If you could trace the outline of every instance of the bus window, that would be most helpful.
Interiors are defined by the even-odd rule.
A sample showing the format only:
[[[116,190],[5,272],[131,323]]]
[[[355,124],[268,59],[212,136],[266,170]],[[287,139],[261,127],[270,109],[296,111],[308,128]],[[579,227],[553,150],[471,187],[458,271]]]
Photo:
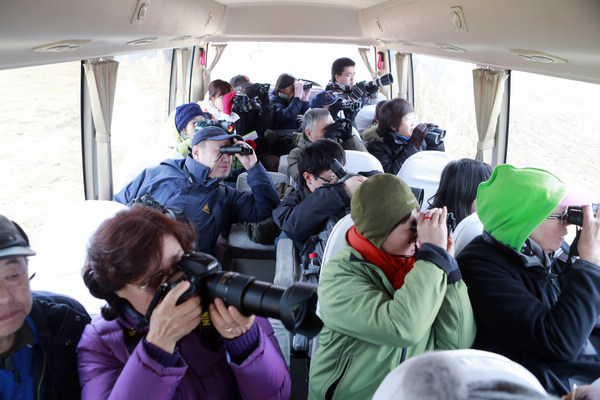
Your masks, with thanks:
[[[358,46],[354,45],[303,43],[259,43],[238,42],[227,44],[222,56],[211,75],[211,79],[221,79],[229,82],[232,77],[239,74],[247,75],[253,83],[270,83],[272,89],[280,73],[290,73],[296,77],[315,81],[324,88],[331,78],[331,65],[335,59],[342,57],[348,57],[356,63],[356,82],[372,79],[358,52]]]
[[[466,157],[474,158],[476,154],[477,133],[474,105],[473,82],[472,72],[477,66],[473,64],[413,54],[413,58],[415,111],[419,118],[420,122],[433,122],[448,132],[445,141],[446,152],[458,158]]]
[[[153,162],[156,166],[162,159],[167,158],[166,146],[173,141],[173,131],[167,126],[168,108],[168,96],[170,84],[172,50],[157,51],[114,57],[119,62],[111,134],[111,144],[113,167],[113,177],[114,193],[118,192],[127,182],[135,177],[146,165],[144,161]]]
[[[507,163],[520,167],[529,166],[538,167],[552,172],[569,185],[579,186],[593,194],[595,203],[600,200],[596,170],[597,150],[600,146],[600,137],[595,133],[600,123],[600,115],[598,111],[598,98],[600,98],[600,85],[550,77],[541,75],[513,71],[511,81],[510,125],[508,140]]]
[[[0,209],[2,214],[19,223],[27,233],[34,248],[37,241],[37,235],[52,210],[63,204],[84,199],[81,147],[80,110],[80,82],[81,66],[80,62],[65,63],[0,71],[1,102],[2,116],[0,124],[2,156],[0,160],[1,180]]]

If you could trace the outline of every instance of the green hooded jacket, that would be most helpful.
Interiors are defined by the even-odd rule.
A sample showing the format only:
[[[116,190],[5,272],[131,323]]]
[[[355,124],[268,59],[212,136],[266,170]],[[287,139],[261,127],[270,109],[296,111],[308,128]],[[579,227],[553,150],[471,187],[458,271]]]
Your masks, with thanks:
[[[560,203],[567,194],[567,189],[561,180],[547,171],[534,168],[517,168],[507,164],[496,166],[489,180],[480,184],[478,188],[476,201],[477,213],[486,231],[500,242],[520,252],[526,239],[536,228]]]

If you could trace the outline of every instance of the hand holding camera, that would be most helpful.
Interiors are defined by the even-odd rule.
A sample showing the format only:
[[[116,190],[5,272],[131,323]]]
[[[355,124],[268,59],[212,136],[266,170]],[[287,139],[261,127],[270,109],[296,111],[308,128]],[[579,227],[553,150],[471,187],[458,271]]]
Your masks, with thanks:
[[[452,256],[454,242],[449,234],[447,221],[448,219],[447,207],[440,208],[442,209],[436,208],[421,212],[417,220],[417,227],[418,238],[421,243],[430,243],[447,250]]]
[[[209,305],[209,313],[212,324],[222,337],[226,339],[232,339],[240,336],[248,331],[253,325],[255,318],[253,314],[249,316],[243,315],[235,306],[228,306],[219,298],[215,298],[214,302]]]
[[[179,298],[190,288],[190,283],[186,281],[180,283],[164,297],[163,301],[154,308],[150,318],[149,331],[146,337],[146,341],[156,346],[169,353],[173,353],[177,342],[182,338],[188,334],[200,324],[201,320],[202,308],[200,304],[200,299],[197,295],[180,304],[177,304]]]
[[[588,261],[597,265],[600,265],[600,215],[596,212],[598,207],[597,203],[592,205],[587,205],[582,207],[582,219],[581,224],[583,227],[577,245],[577,250],[581,259]],[[573,223],[569,214],[573,208],[570,207],[567,218],[568,222]]]

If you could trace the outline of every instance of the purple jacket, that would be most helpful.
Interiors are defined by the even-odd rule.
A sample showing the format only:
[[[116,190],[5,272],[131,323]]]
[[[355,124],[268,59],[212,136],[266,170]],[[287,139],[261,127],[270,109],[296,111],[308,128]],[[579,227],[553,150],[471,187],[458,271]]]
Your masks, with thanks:
[[[157,361],[156,352],[157,348],[141,339],[130,356],[124,338],[124,330],[119,321],[107,321],[98,316],[86,327],[78,346],[79,375],[82,387],[82,399],[226,399],[288,399],[290,395],[290,376],[269,322],[265,318],[256,317],[254,330],[258,332],[258,345],[239,366],[227,359],[232,352],[244,346],[244,338],[248,333],[223,344],[214,352],[204,346],[194,332],[181,339],[173,355],[162,351],[161,362]]]

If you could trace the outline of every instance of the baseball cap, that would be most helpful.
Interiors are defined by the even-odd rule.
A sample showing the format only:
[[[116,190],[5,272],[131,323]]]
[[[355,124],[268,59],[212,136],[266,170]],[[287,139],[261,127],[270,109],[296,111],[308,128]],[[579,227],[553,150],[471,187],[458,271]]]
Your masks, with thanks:
[[[232,78],[231,77],[230,83],[237,91],[239,86],[240,89],[241,88],[247,88],[251,86],[252,84],[247,76],[243,75],[237,75]]]
[[[331,91],[321,91],[314,96],[309,107],[314,108],[322,108],[326,106],[330,106],[334,104],[339,101],[341,102],[343,98],[335,97]]]
[[[196,131],[193,137],[191,142],[191,146],[194,146],[198,143],[205,140],[209,140],[216,141],[235,138],[239,140],[244,140],[240,135],[230,134],[226,133],[222,128],[214,126],[207,126]]]
[[[0,214],[0,258],[3,258],[13,256],[32,256],[36,254],[29,246],[29,242],[25,233],[18,225]]]

